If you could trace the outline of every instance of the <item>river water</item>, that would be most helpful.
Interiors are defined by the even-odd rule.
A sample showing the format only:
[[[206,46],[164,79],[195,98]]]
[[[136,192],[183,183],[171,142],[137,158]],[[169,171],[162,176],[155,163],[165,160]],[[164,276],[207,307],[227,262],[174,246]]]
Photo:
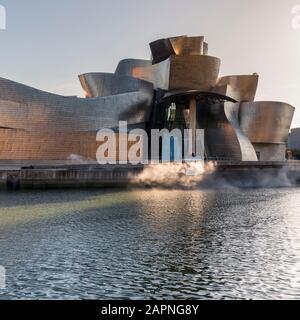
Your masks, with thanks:
[[[0,299],[112,299],[267,299],[300,298],[300,189],[294,188],[278,189],[180,190],[114,190],[42,191],[11,193],[0,192],[0,263],[6,270],[6,289],[0,290]]]

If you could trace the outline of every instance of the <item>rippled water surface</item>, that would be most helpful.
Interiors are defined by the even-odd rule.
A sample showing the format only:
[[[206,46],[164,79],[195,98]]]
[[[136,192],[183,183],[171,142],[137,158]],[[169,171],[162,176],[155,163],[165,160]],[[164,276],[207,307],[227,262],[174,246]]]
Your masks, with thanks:
[[[0,193],[0,264],[7,269],[7,288],[0,291],[0,299],[91,298],[109,299],[168,298],[186,299],[237,298],[300,298],[300,189],[287,189],[210,191],[162,190],[51,191],[12,193]]]

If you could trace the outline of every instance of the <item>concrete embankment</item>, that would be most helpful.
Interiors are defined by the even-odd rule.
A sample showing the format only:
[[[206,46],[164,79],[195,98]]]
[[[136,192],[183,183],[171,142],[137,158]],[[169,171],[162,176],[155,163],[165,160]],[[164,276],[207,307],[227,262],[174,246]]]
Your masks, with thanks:
[[[28,189],[69,188],[85,188],[92,187],[96,188],[107,187],[123,187],[130,186],[132,179],[140,174],[148,166],[136,165],[109,165],[101,166],[95,163],[75,164],[71,162],[54,161],[42,162],[20,162],[0,163],[0,188],[9,190]],[[286,187],[296,185],[300,183],[300,161],[290,161],[286,162],[217,162],[214,170],[208,173],[204,173],[200,186],[209,187],[222,187],[226,186],[243,187]]]
[[[28,189],[69,188],[108,187],[127,187],[131,178],[139,174],[143,170],[143,166],[130,166],[112,165],[102,166],[95,164],[79,164],[75,165],[70,163],[61,164],[63,163],[55,162],[57,163],[45,163],[41,165],[37,164],[25,165],[16,164],[8,166],[0,166],[0,188],[9,190]]]
[[[228,162],[224,161],[218,163],[215,171],[212,175],[214,179],[209,179],[208,184],[215,183],[221,187],[225,185],[240,187],[288,187],[300,185],[300,161],[265,162]]]

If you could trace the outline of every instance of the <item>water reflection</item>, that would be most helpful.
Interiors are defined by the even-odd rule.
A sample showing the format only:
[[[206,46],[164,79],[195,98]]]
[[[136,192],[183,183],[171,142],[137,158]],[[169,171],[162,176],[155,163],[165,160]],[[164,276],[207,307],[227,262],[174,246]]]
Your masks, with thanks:
[[[0,265],[7,267],[8,285],[7,291],[0,291],[0,298],[115,298],[124,299],[177,298],[181,299],[194,298],[294,298],[300,296],[300,219],[298,214],[300,206],[300,189],[236,190],[234,191],[160,190],[56,191],[13,193],[0,193]]]

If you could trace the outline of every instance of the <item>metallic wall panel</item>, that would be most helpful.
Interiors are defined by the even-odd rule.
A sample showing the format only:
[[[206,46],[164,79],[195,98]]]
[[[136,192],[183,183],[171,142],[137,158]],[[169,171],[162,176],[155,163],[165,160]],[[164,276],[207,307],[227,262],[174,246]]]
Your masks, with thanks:
[[[167,90],[169,89],[170,67],[170,59],[166,59],[166,60],[156,64],[144,67],[137,67],[132,70],[132,77],[138,78],[151,83],[153,84],[155,89],[160,89]]]
[[[191,89],[209,91],[216,85],[220,67],[220,59],[206,55],[208,50],[208,44],[204,42],[204,37],[194,37],[180,36],[175,38],[161,39],[150,43],[153,59],[153,65],[150,61],[144,60],[128,59],[120,61],[115,73],[117,74],[130,76],[153,83],[155,89],[171,90],[184,89]]]
[[[237,103],[226,102],[224,105],[224,111],[227,118],[231,126],[234,130],[238,141],[240,146],[241,156],[240,160],[243,161],[258,161],[257,157],[256,152],[253,146],[248,138],[243,132],[240,127],[239,120],[239,113],[240,105],[241,104]]]
[[[219,73],[220,65],[221,62],[219,58],[209,56],[201,55],[186,55],[184,56],[172,56],[170,59],[170,71],[169,90],[184,89],[207,91],[210,91],[216,84]]]
[[[23,160],[27,159],[46,160],[65,160],[72,154],[76,154],[86,158],[95,158],[97,145],[96,138],[96,132],[103,128],[117,128],[120,120],[127,120],[129,125],[143,127],[150,117],[153,97],[153,88],[151,84],[145,85],[138,91],[110,96],[87,99],[72,97],[65,97],[51,94],[4,79],[0,78],[0,159],[14,159]]]
[[[197,102],[197,127],[200,129],[204,129],[205,149],[205,154],[208,159],[231,160],[235,160],[240,161],[242,156],[241,155],[241,148],[235,131],[231,124],[228,120],[224,108],[224,103],[214,102],[204,103],[206,102]]]
[[[176,53],[169,39],[162,39],[149,43],[151,44],[149,44],[152,55],[154,65],[155,64],[161,62],[167,59],[172,55],[176,54]],[[181,38],[180,36],[179,39]]]
[[[254,143],[287,143],[289,132],[295,108],[288,104],[279,102],[248,102],[246,103],[241,103],[239,116],[241,128],[253,144]]]
[[[170,41],[174,50],[176,55],[202,55],[204,52],[204,38],[203,36],[193,37],[188,37],[184,36],[186,37],[173,38],[173,40],[171,37]]]
[[[133,76],[135,68],[151,66],[152,65],[152,61],[151,60],[133,59],[124,59],[120,61],[116,69],[115,74],[129,76]]]
[[[188,37],[187,35],[181,35],[183,36],[179,36],[166,39],[169,41],[174,53],[171,54],[179,55],[182,54],[183,49],[185,41]],[[171,53],[169,56],[170,57]]]
[[[204,42],[204,37],[202,36],[195,37],[181,36],[176,37],[157,40],[150,43],[150,47],[152,54],[154,64],[159,63],[167,59],[173,55],[207,55],[208,49],[208,44]]]
[[[212,91],[216,93],[222,94],[230,97],[237,101],[242,102],[250,102],[254,101],[257,88],[258,84],[259,76],[255,74],[251,75],[239,75],[222,77],[218,79],[217,84]]]
[[[153,83],[155,89],[171,90],[186,89],[191,90],[210,91],[216,84],[218,78],[220,66],[220,59],[214,57],[201,55],[182,55],[180,56],[174,55],[169,58],[159,63],[150,66],[133,68],[131,76]]]
[[[139,79],[132,77],[113,74],[107,73],[88,73],[79,76],[80,81],[83,89],[86,94],[86,97],[97,97],[114,95],[123,93],[139,91],[144,87],[149,88],[149,84]]]

